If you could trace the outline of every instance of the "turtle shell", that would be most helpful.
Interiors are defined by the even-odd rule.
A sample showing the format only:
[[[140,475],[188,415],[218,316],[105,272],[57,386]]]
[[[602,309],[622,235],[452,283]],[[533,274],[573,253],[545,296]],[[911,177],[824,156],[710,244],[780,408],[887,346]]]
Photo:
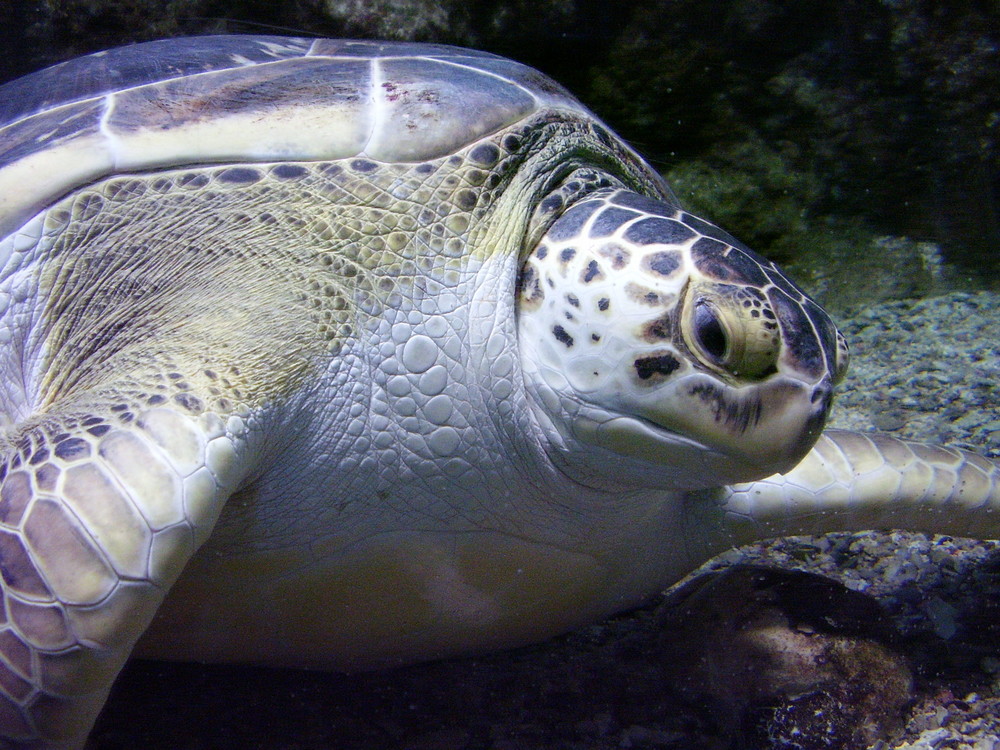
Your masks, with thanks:
[[[0,87],[0,238],[68,191],[111,174],[202,163],[331,160],[357,156],[384,162],[415,162],[443,156],[544,109],[566,110],[591,117],[567,91],[531,68],[491,54],[441,45],[253,36],[208,36],[149,42],[101,52],[56,65]]]

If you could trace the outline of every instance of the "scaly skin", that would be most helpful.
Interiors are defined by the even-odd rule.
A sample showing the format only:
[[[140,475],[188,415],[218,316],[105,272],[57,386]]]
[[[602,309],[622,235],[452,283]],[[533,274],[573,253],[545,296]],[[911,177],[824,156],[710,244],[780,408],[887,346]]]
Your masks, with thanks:
[[[362,669],[535,641],[640,603],[735,541],[778,533],[899,524],[885,503],[901,502],[907,525],[953,533],[996,534],[997,466],[982,459],[841,432],[819,437],[847,353],[829,317],[775,267],[712,226],[679,210],[654,172],[555,85],[512,63],[468,55],[432,62],[409,45],[391,62],[373,47],[312,40],[185,41],[225,75],[150,82],[133,71],[125,89],[72,105],[78,119],[65,127],[59,107],[14,122],[19,149],[0,155],[0,184],[26,188],[0,197],[0,280],[0,588],[0,735],[8,748],[80,748],[114,677],[133,649],[147,656]],[[46,175],[65,154],[86,155],[57,179],[50,195]],[[339,84],[317,88],[314,70]]]
[[[874,529],[895,528],[979,538],[1000,538],[1000,466],[994,461],[961,449],[909,441],[882,434],[862,434],[839,430],[827,430],[807,457],[791,471],[748,484],[740,484],[729,487],[721,504],[736,543],[783,535],[821,533],[835,529]]]

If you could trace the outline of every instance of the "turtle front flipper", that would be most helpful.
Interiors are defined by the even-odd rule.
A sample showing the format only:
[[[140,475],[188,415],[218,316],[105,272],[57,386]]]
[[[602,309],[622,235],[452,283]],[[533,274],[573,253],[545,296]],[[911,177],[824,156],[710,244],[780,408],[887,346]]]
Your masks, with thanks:
[[[139,409],[128,403],[77,403],[34,416],[0,435],[0,567],[3,602],[0,629],[0,737],[0,748],[73,748],[82,746],[117,673],[191,554],[209,534],[224,501],[241,476],[246,441],[217,415],[168,402]]]
[[[727,533],[736,530],[738,538],[752,539],[802,533],[823,533],[828,531],[896,528],[979,538],[1000,538],[1000,463],[960,449],[913,442],[886,435],[832,430],[825,432],[805,459],[789,472],[729,488],[721,505],[727,519]]]

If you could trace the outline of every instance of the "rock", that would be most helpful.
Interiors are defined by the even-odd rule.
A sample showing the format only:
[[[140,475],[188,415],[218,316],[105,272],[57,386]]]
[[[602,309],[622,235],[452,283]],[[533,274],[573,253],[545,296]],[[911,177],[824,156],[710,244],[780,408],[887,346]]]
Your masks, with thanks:
[[[907,661],[890,647],[895,631],[874,600],[823,577],[801,572],[742,565],[692,580],[674,593],[659,610],[661,633],[661,658],[668,669],[670,687],[690,703],[700,706],[719,723],[720,732],[749,747],[779,750],[845,750],[866,746],[901,727],[904,706],[912,698],[912,677]]]

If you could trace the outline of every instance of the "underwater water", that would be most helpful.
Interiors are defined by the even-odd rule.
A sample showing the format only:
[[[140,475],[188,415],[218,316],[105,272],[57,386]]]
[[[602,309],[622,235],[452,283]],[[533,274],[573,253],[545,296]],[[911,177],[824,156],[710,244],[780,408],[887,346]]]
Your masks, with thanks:
[[[378,36],[469,45],[531,63],[563,83],[662,170],[683,203],[783,265],[833,313],[852,348],[851,371],[838,396],[831,425],[966,447],[1000,457],[1000,158],[997,92],[1000,88],[1000,14],[995,7],[878,1],[780,3],[760,1],[625,3],[551,2],[532,5],[434,3],[384,4],[180,2],[164,8],[83,0],[58,4],[23,2],[10,7],[5,79],[76,54],[147,38],[213,32]],[[873,688],[859,678],[846,693],[825,685],[808,694],[820,704],[748,694],[731,704],[677,681],[676,658],[662,645],[663,624],[677,605],[671,598],[537,647],[371,675],[344,676],[307,672],[140,662],[127,666],[92,737],[91,748],[549,748],[783,748],[794,728],[805,747],[863,747],[851,724]],[[822,574],[877,601],[886,619],[870,633],[844,628],[851,638],[886,641],[907,659],[916,682],[899,705],[872,708],[885,726],[886,748],[989,747],[1000,735],[1000,581],[996,543],[889,531],[793,538],[734,550],[707,564],[704,573],[755,563]],[[818,706],[841,723],[818,728],[801,720],[801,712]],[[889,674],[866,651],[861,672]]]

